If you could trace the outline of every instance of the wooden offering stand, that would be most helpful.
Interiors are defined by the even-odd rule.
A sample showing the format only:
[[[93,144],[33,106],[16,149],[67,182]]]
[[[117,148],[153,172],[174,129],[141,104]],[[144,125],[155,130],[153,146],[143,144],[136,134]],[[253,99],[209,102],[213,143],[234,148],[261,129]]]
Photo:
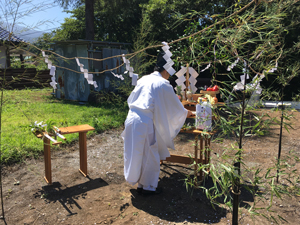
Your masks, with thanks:
[[[198,178],[198,164],[208,164],[210,160],[210,147],[211,135],[213,135],[213,133],[204,132],[200,130],[194,128],[192,129],[181,129],[180,133],[189,133],[194,134],[194,157],[184,156],[171,154],[170,157],[165,158],[167,159],[160,162],[168,161],[166,162],[171,162],[185,164],[193,164],[195,161],[194,168],[194,176]],[[204,171],[200,171],[199,175],[199,179],[200,183],[203,180],[204,176]],[[209,169],[207,169],[208,173]]]
[[[86,177],[88,173],[87,170],[87,152],[86,133],[89,131],[95,130],[96,129],[86,124],[85,125],[81,125],[68,127],[64,127],[56,129],[59,133],[60,134],[64,134],[79,133],[79,137],[80,167],[79,171]],[[45,173],[45,179],[48,184],[52,184],[52,178],[51,163],[50,138],[46,138],[45,133],[40,133],[38,134],[34,134],[39,138],[43,138],[44,144],[44,151]],[[51,144],[53,145],[57,145],[63,142],[55,142]]]
[[[196,112],[196,108],[197,102],[182,101],[182,104],[184,107],[185,108],[188,110],[189,110],[195,113]],[[190,117],[188,118],[196,118],[196,115],[195,114]]]
[[[52,184],[52,180],[51,163],[51,158],[50,143],[50,139],[46,137],[47,135],[52,136],[54,135],[50,135],[46,132],[37,132],[35,133],[34,133],[37,138],[39,138],[43,139],[44,147],[44,158],[45,170],[45,174],[44,178],[48,184]],[[53,142],[52,145],[57,145],[62,143],[61,141],[59,142],[55,141],[57,142]]]
[[[94,128],[89,125],[85,124],[86,125],[80,125],[68,127],[65,127],[59,128],[59,132],[60,134],[64,134],[79,133],[79,143],[80,161],[80,167],[79,171],[86,177],[88,172],[87,171],[87,152],[86,133],[89,131],[95,130],[95,128]]]
[[[195,161],[194,170],[194,177],[198,177],[199,174],[199,179],[200,183],[203,180],[204,176],[204,171],[200,171],[200,173],[198,173],[198,164],[208,164],[210,159],[210,146],[211,136],[215,133],[211,132],[206,132],[193,128],[191,129],[182,129],[181,128],[180,133],[187,133],[194,134],[194,157],[192,157],[177,155],[172,154],[164,160],[160,161],[163,163],[164,161],[185,164],[193,164]],[[196,106],[197,102],[182,101],[183,106],[187,109],[191,111],[196,111]],[[197,118],[195,117],[197,116],[193,115],[189,117],[187,118]]]
[[[200,94],[203,94],[205,97],[205,94],[208,94],[212,96],[210,97],[216,97],[216,95],[220,93],[219,89],[218,91],[206,91],[202,90],[201,89]]]
[[[186,156],[175,155],[171,154],[170,157],[167,157],[166,160],[162,160],[161,163],[165,161],[186,164],[191,164],[195,161],[194,170],[194,176],[198,178],[198,164],[208,164],[210,160],[210,146],[211,136],[216,132],[205,132],[201,130],[197,130],[195,127],[191,129],[181,129],[180,133],[189,133],[194,134],[194,147],[195,145],[194,154],[194,158]],[[199,94],[193,94],[192,100],[182,101],[183,107],[191,111],[195,114],[187,118],[196,119],[196,107],[198,98],[206,95],[207,93],[213,97],[217,97],[215,96],[221,92],[219,91],[205,91],[201,90]],[[186,83],[185,96],[189,86],[189,73],[188,69],[190,64],[187,64],[186,79]],[[200,171],[200,175],[199,179],[200,183],[204,177],[204,171]],[[216,107],[225,105],[223,103],[216,103],[215,105]],[[216,119],[213,115],[212,120]],[[207,172],[210,171],[208,167]],[[197,181],[195,185],[197,186]]]
[[[201,130],[197,130],[195,127],[191,129],[181,129],[179,133],[187,133],[194,134],[194,157],[175,155],[171,154],[171,156],[162,161],[172,162],[184,164],[191,164],[195,162],[194,169],[194,175],[195,177],[199,175],[199,181],[201,182],[204,177],[204,171],[200,171],[198,174],[198,164],[208,164],[210,161],[210,147],[211,137],[216,131],[210,132],[205,132]],[[202,93],[193,95],[193,102],[189,101],[182,101],[183,106],[187,109],[194,112],[196,111],[197,99],[205,94],[209,94],[211,93]],[[216,107],[224,106],[224,102],[214,103]],[[187,118],[191,118],[195,119],[196,116],[195,114]],[[215,120],[215,116],[212,116],[212,119]],[[209,168],[207,168],[206,171],[209,172]],[[216,94],[219,92],[213,92]]]

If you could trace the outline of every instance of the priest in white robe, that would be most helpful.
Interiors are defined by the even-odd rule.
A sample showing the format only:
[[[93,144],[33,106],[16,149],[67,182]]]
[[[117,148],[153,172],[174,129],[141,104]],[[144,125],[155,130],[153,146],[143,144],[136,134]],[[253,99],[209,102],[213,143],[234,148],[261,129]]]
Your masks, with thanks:
[[[158,57],[156,66],[153,73],[144,76],[138,80],[137,85],[132,92],[127,100],[129,108],[128,116],[125,122],[125,129],[122,134],[124,141],[124,173],[126,181],[132,185],[138,184],[137,191],[144,194],[158,194],[162,190],[157,188],[160,170],[160,160],[164,160],[170,156],[168,148],[174,149],[174,145],[173,140],[179,132],[188,116],[192,115],[192,112],[185,109],[179,100],[168,80],[170,75],[163,67],[166,62],[163,57],[164,53],[160,53]]]

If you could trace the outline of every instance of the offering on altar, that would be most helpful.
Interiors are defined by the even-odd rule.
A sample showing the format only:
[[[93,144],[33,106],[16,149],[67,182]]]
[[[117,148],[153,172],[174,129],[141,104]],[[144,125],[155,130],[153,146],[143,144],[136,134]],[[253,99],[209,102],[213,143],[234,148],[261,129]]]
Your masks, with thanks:
[[[201,90],[200,93],[204,95],[208,95],[207,94],[211,96],[212,97],[216,97],[216,95],[220,93],[219,88],[216,84],[215,86],[211,87],[204,87],[204,90]]]
[[[181,91],[182,101],[186,101],[185,91]]]
[[[212,97],[211,95],[207,94],[205,94],[205,97],[199,97],[197,100],[198,105],[200,102],[209,102],[212,108],[218,101],[217,97]]]
[[[187,99],[189,102],[192,102],[192,99],[193,95],[191,91],[187,91],[186,93]]]
[[[196,124],[195,122],[196,129],[206,130],[210,131],[211,130],[212,122],[212,107],[208,98],[209,97],[201,98],[202,97],[198,98],[198,102],[196,106]]]

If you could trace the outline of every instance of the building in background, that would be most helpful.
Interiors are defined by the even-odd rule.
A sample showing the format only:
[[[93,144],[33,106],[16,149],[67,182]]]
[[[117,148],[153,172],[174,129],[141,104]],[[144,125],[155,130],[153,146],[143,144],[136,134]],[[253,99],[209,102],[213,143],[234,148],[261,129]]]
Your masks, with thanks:
[[[114,77],[111,72],[118,74],[122,74],[124,71],[124,67],[119,67],[118,69],[112,70],[111,69],[115,68],[123,64],[122,57],[108,58],[113,56],[119,56],[123,54],[127,54],[129,48],[131,44],[125,43],[80,40],[72,40],[70,41],[57,41],[51,45],[51,50],[61,56],[68,58],[74,58],[72,59],[66,59],[56,56],[58,66],[56,69],[55,75],[57,84],[57,88],[55,92],[55,96],[62,99],[80,101],[87,101],[91,91],[114,91],[113,82],[120,82],[120,79]],[[89,72],[101,72],[106,70],[111,70],[103,73],[93,74],[93,79],[97,84],[97,88],[89,84],[85,78],[83,73],[78,73],[80,69],[74,57],[81,57],[90,58],[90,60],[86,59],[79,59],[80,63],[84,65],[84,69],[88,69]],[[97,61],[91,59],[104,59],[109,58],[103,61]]]
[[[21,50],[15,50],[18,49],[20,45],[26,45],[26,42],[22,39],[11,33],[1,27],[0,28],[0,69],[2,69],[9,68],[11,63],[10,60],[10,56],[12,51],[15,51],[15,55],[16,53],[19,55],[21,63],[22,62],[24,62],[24,56],[27,53]]]

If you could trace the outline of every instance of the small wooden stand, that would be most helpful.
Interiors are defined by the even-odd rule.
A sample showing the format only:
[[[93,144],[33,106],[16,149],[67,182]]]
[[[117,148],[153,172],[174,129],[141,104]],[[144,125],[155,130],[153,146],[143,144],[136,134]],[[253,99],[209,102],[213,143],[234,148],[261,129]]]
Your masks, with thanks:
[[[44,179],[45,179],[47,183],[51,184],[52,183],[51,166],[51,158],[50,143],[50,139],[44,136],[46,134],[50,135],[49,134],[45,132],[41,133],[34,133],[36,137],[41,138],[43,139],[44,147],[44,158],[45,170],[45,174]],[[61,142],[55,142],[51,144],[53,145],[57,145],[63,143]]]
[[[86,134],[87,132],[96,129],[86,124],[85,125],[81,125],[68,127],[58,128],[58,130],[57,130],[60,134],[64,134],[79,133],[79,142],[80,162],[80,168],[79,170],[86,178],[87,174],[87,151]],[[44,178],[48,184],[52,184],[52,180],[51,161],[51,156],[50,141],[48,138],[44,138],[42,134],[37,134],[35,135],[39,138],[43,138],[44,146],[44,154],[45,172],[45,176]],[[56,145],[61,143],[63,142],[54,142],[56,143],[52,143],[52,145]]]
[[[50,141],[49,139],[44,137],[43,139],[44,145],[44,153],[45,171],[45,175],[44,179],[45,179],[47,183],[52,184],[52,180],[51,163],[51,154],[50,145]],[[52,143],[52,145],[57,145],[63,143],[61,142],[54,142],[56,143]]]
[[[210,160],[210,146],[211,136],[215,133],[213,132],[205,132],[194,128],[192,129],[181,129],[180,133],[189,133],[194,134],[194,158],[193,158],[186,156],[175,155],[171,154],[171,156],[160,162],[168,161],[166,162],[172,162],[186,164],[192,164],[195,160],[194,171],[194,176],[198,178],[198,164],[208,164]],[[182,101],[183,107],[191,111],[196,111],[196,106],[197,102],[194,102]],[[199,175],[199,179],[200,183],[203,180],[204,176],[204,171],[200,171]],[[193,115],[189,117],[187,118],[197,118],[195,117],[197,116]],[[216,119],[214,117],[214,115],[212,119]],[[219,105],[216,104],[218,107]],[[209,171],[209,169],[206,170]],[[224,104],[219,104],[222,105]]]
[[[87,170],[87,152],[86,133],[89,131],[95,130],[95,128],[94,128],[89,125],[85,124],[86,125],[81,125],[68,127],[58,128],[60,134],[64,134],[79,133],[79,143],[80,167],[79,171],[86,177],[88,173]]]
[[[194,156],[193,158],[186,156],[175,155],[171,154],[171,156],[166,158],[166,160],[162,160],[161,162],[167,161],[168,162],[172,162],[184,164],[193,164],[195,160],[194,171],[194,177],[198,176],[198,164],[208,164],[210,159],[210,144],[211,138],[210,138],[213,133],[204,132],[199,130],[193,129],[189,130],[183,129],[181,129],[180,133],[189,133],[194,134],[195,137],[194,142],[195,147],[194,150]],[[203,171],[200,171],[199,176],[199,181],[202,181],[204,177]]]

